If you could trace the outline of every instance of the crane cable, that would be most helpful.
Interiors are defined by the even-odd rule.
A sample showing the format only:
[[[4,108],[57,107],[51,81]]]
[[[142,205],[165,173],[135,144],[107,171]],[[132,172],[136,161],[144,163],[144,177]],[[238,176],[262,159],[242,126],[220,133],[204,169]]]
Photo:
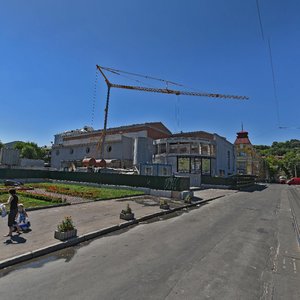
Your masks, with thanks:
[[[180,130],[181,124],[180,120],[181,114],[180,108],[179,95],[176,95],[175,110],[175,117],[177,128],[178,133]]]
[[[122,75],[119,73],[122,73],[130,75],[144,78],[152,80],[154,80],[166,83],[166,84],[170,84],[178,86],[184,87],[183,85],[175,82],[163,79],[141,74],[129,72],[128,71],[124,71],[116,69],[105,67],[99,66],[103,69],[112,73],[119,75]]]
[[[150,83],[143,82],[143,81],[131,78],[128,76],[114,72],[111,72],[118,75],[129,80],[136,82],[140,84],[146,85],[146,86],[150,87],[155,88],[155,86],[148,84]]]

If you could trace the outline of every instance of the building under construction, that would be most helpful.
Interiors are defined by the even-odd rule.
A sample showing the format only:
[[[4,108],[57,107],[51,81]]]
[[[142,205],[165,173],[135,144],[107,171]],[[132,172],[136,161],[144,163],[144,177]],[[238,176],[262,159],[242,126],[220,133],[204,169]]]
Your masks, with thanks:
[[[135,167],[149,175],[154,174],[154,170],[159,173],[157,164],[168,166],[164,170],[172,170],[171,174],[194,174],[197,182],[201,181],[201,175],[216,176],[227,176],[235,173],[235,157],[234,146],[221,136],[204,132],[197,132],[174,134],[160,122],[138,124],[107,129],[107,125],[110,96],[110,92],[112,88],[154,93],[212,98],[243,100],[249,99],[245,96],[232,95],[169,89],[170,85],[183,87],[183,85],[166,80],[115,69],[103,67],[96,65],[96,81],[99,71],[107,86],[107,93],[104,118],[104,125],[102,130],[95,130],[90,127],[65,132],[55,135],[55,140],[52,148],[51,163],[52,168],[63,170],[75,170],[82,166],[90,169],[97,167],[103,168],[110,167],[125,169]],[[159,88],[143,86],[136,86],[114,83],[109,80],[107,73],[119,76],[131,76],[137,82],[142,83],[134,78],[139,77],[165,84],[166,88]]]
[[[201,176],[227,176],[235,174],[235,154],[234,145],[219,135],[202,131],[174,134],[161,122],[154,122],[150,123],[138,124],[107,129],[104,145],[102,145],[103,153],[102,155],[99,150],[99,140],[101,140],[102,130],[94,130],[88,126],[81,129],[64,132],[56,135],[52,149],[51,162],[51,167],[60,170],[74,170],[80,167],[103,167],[103,158],[107,167],[126,169],[136,167],[139,169],[142,164],[147,175],[152,175],[156,164],[170,166],[173,174],[195,176],[200,180]]]
[[[55,135],[54,143],[52,147],[51,162],[51,167],[60,170],[71,170],[80,167],[102,167],[101,163],[103,163],[102,156],[108,167],[123,168],[131,168],[142,163],[152,162],[153,148],[153,141],[157,139],[168,137],[172,133],[160,122],[138,124],[107,129],[104,145],[100,145],[102,134],[102,130],[95,130],[90,127],[85,127],[81,129],[68,131],[61,133]],[[103,154],[101,154],[100,147],[103,149]]]

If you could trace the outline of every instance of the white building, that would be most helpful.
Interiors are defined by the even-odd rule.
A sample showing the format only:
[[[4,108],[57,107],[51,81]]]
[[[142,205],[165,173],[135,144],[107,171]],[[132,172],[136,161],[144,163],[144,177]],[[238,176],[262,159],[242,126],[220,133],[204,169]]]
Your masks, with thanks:
[[[226,177],[235,173],[235,154],[234,145],[227,141],[225,138],[218,135],[201,131],[192,132],[175,134],[169,137],[155,140],[154,142],[155,148],[154,163],[167,164],[171,164],[173,169],[173,174],[199,174],[202,176],[224,176]]]
[[[153,153],[153,139],[162,138],[170,135],[172,133],[160,122],[153,122],[151,123],[138,124],[108,129],[106,135],[103,156],[105,160],[118,160],[120,163],[119,167],[126,168],[143,163],[151,162]],[[73,164],[80,167],[83,159],[88,157],[100,159],[100,143],[102,130],[94,130],[88,126],[82,129],[69,131],[55,135],[54,143],[52,147],[51,164],[51,168],[62,169],[68,168]]]

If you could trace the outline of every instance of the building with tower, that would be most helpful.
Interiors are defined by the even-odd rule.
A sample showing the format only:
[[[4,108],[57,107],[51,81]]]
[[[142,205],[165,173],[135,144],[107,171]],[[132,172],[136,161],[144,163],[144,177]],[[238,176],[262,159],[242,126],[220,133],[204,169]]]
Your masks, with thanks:
[[[248,136],[248,132],[243,130],[237,133],[237,137],[234,143],[236,152],[236,166],[237,174],[244,175],[253,175],[261,178],[262,168],[262,160],[260,156],[256,151],[253,145],[252,145]]]

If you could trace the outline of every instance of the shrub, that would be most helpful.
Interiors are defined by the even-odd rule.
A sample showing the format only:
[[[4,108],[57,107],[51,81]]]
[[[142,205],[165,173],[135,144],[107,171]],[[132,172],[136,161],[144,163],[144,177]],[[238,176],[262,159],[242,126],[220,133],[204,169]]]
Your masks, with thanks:
[[[168,205],[168,203],[166,199],[161,199],[160,202],[160,206],[164,205]]]
[[[75,229],[75,227],[73,223],[72,217],[70,216],[66,216],[68,217],[65,217],[62,221],[57,227],[58,231],[63,232],[65,232],[70,231]]]
[[[192,202],[192,197],[189,195],[187,195],[184,200],[185,203],[191,204]]]
[[[130,207],[128,203],[126,209],[121,211],[122,214],[131,214],[132,213],[132,209]]]

